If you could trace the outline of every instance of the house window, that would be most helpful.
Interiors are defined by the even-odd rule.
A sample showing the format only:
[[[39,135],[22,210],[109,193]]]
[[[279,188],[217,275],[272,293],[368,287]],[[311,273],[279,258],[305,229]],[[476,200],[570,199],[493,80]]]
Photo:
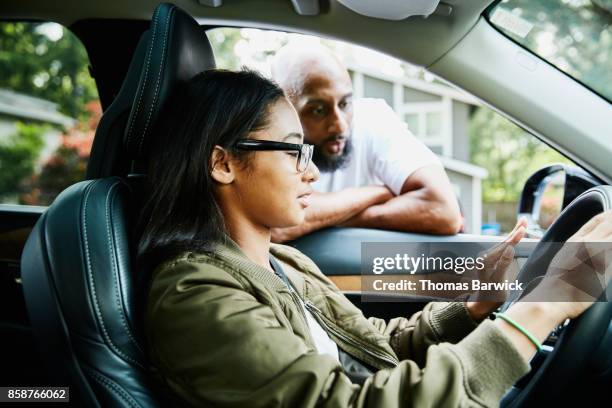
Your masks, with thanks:
[[[404,113],[403,118],[406,123],[408,128],[415,136],[421,140],[433,151],[438,154],[448,156],[452,155],[451,147],[448,142],[448,138],[445,133],[445,127],[444,123],[445,117],[444,105],[439,102],[426,102],[421,103],[413,103],[404,105]]]
[[[437,112],[429,112],[425,113],[425,134],[427,138],[437,138],[441,137],[442,127],[442,116],[441,112]]]
[[[419,118],[419,114],[415,113],[409,113],[404,116],[404,119],[406,123],[408,128],[414,135],[418,135],[421,131]]]
[[[448,95],[432,93],[427,90],[416,89],[424,86],[417,84],[407,85],[406,79],[400,80],[383,76],[377,77],[368,70],[363,71],[360,67],[354,66],[349,71],[354,85],[354,97],[372,97],[384,99],[405,122],[408,128],[415,136],[421,140],[436,154],[451,157],[453,153],[452,126],[453,121],[452,100]]]

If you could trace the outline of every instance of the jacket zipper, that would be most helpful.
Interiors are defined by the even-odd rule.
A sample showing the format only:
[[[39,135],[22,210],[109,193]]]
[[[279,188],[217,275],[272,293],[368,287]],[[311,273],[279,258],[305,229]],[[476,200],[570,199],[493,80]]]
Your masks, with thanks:
[[[308,321],[306,316],[300,299],[297,293],[293,287],[289,284],[288,289],[290,294],[294,302],[298,309],[303,321],[306,334],[313,348],[316,350],[316,345],[309,326]]]
[[[311,344],[316,350],[316,346],[304,311],[304,307],[309,310],[319,323],[341,341],[362,351],[375,359],[368,362],[373,366],[382,368],[376,359],[384,361],[394,367],[399,364],[399,360],[393,356],[371,349],[367,344],[347,336],[335,327],[329,323],[323,313],[308,299],[302,300],[291,284],[287,285],[290,294],[299,310],[301,316]]]
[[[360,342],[352,338],[347,336],[334,326],[328,323],[327,319],[319,309],[309,300],[305,300],[304,303],[306,308],[310,311],[320,324],[345,343],[358,348],[360,350],[365,352],[376,359],[382,360],[393,366],[397,366],[400,362],[396,358],[387,354],[372,349],[365,343]],[[375,360],[374,363],[370,362],[369,363],[374,366],[380,366]]]

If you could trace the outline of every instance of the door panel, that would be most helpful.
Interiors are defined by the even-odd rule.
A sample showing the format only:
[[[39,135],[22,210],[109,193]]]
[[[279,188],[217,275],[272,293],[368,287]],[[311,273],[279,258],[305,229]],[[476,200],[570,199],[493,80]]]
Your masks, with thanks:
[[[363,311],[366,316],[375,316],[388,319],[402,315],[409,316],[412,312],[420,310],[426,303],[427,299],[420,297],[407,302],[405,298],[397,301],[388,297],[381,302],[372,301],[369,294],[369,301],[363,302],[361,298],[361,244],[367,242],[461,242],[465,243],[486,242],[501,242],[504,237],[497,237],[468,234],[460,234],[452,236],[442,236],[357,228],[328,228],[311,234],[294,241],[290,244],[304,253],[314,261],[325,275],[329,277],[344,294]],[[516,247],[515,258],[520,268],[528,256],[533,245]]]
[[[412,233],[359,228],[328,228],[308,235],[292,242],[291,245],[303,252],[311,258],[327,276],[340,276],[360,275],[361,261],[361,243],[366,242],[491,242],[500,242],[502,237],[466,234],[461,234],[450,236],[440,236]]]
[[[0,322],[27,323],[20,280],[20,260],[22,251],[28,236],[35,223],[46,208],[44,207],[9,205],[0,205]]]
[[[20,260],[22,251],[28,236],[34,225],[44,211],[46,207],[38,207],[11,205],[0,205],[0,359],[2,366],[0,373],[0,383],[7,385],[44,385],[49,383],[44,377],[44,372],[34,336],[29,324],[20,277]]]

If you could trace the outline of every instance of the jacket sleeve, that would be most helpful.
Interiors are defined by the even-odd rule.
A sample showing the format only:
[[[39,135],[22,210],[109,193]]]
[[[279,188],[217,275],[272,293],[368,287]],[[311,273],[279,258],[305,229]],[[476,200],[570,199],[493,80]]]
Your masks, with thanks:
[[[146,321],[151,359],[173,391],[194,406],[247,407],[287,406],[292,407],[369,407],[464,406],[468,407],[497,406],[503,393],[528,370],[528,366],[502,333],[490,322],[484,323],[459,343],[433,345],[428,348],[423,370],[410,360],[404,360],[397,367],[379,371],[361,386],[351,383],[336,360],[328,356],[310,352],[305,344],[269,306],[242,289],[240,282],[218,268],[207,269],[205,275],[199,266],[187,263],[179,263],[157,275],[149,293]],[[181,280],[174,280],[171,275],[179,273]]]
[[[424,364],[428,347],[444,342],[457,343],[475,329],[478,325],[469,315],[464,302],[459,301],[455,302],[432,302],[427,304],[422,311],[416,313],[409,318],[401,317],[392,319],[387,322],[382,319],[371,317],[367,319],[382,333],[389,336],[389,342],[400,360],[411,359],[421,366]]]

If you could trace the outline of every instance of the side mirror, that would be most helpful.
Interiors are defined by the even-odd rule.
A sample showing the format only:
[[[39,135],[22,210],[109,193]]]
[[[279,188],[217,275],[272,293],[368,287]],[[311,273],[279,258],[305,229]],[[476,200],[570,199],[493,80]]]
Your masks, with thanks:
[[[553,223],[564,208],[583,192],[602,183],[585,171],[577,167],[560,164],[555,164],[543,168],[537,171],[526,181],[521,195],[518,212],[518,217],[525,217],[528,221],[527,232],[531,237],[541,238],[549,227]]]

